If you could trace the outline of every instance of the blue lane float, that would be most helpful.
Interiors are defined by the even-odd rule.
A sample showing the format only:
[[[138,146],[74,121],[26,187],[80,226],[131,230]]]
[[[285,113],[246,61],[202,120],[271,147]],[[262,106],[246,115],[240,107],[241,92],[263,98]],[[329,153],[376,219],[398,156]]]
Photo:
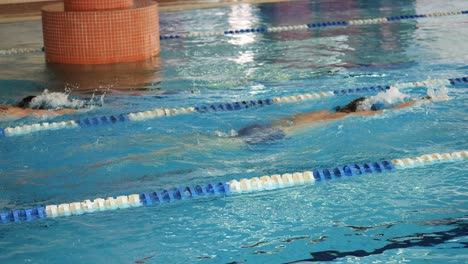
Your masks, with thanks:
[[[309,29],[313,28],[317,28],[333,26],[346,26],[350,24],[346,21],[332,21],[334,22],[329,22],[315,23],[307,24],[307,26]]]
[[[468,156],[468,151],[458,151],[460,152],[426,154],[419,157],[388,160],[359,164],[350,164],[329,168],[309,171],[279,174],[234,180],[227,182],[212,183],[205,185],[199,185],[152,192],[146,192],[139,194],[133,194],[126,196],[110,197],[106,199],[98,198],[81,202],[64,203],[57,205],[49,205],[26,209],[12,210],[0,212],[0,220],[2,224],[25,222],[43,219],[85,214],[113,210],[173,203],[178,201],[210,196],[222,196],[263,191],[268,191],[295,186],[310,185],[320,181],[334,180],[370,174],[379,174],[411,168],[421,167],[444,162],[452,162],[466,160]]]
[[[115,123],[120,122],[124,122],[128,121],[128,115],[124,114],[120,114],[118,115],[114,115],[95,117],[90,117],[81,119],[76,121],[80,127],[85,127],[98,125],[102,125]]]
[[[39,207],[35,208],[17,210],[13,210],[5,212],[0,212],[0,221],[5,224],[5,223],[14,222],[28,222],[30,221],[42,219],[47,217],[45,211],[45,207]]]
[[[198,106],[194,108],[196,112],[202,113],[207,112],[232,111],[245,109],[249,108],[260,107],[274,104],[273,100],[271,99],[265,99],[263,100],[256,100],[237,102],[231,103],[217,104]]]
[[[72,128],[83,128],[95,126],[112,124],[131,121],[140,121],[183,114],[194,113],[219,112],[237,111],[241,110],[268,106],[276,104],[293,103],[303,101],[322,99],[328,97],[352,94],[358,94],[373,93],[387,90],[392,87],[388,85],[384,86],[380,85],[378,86],[364,87],[334,90],[326,92],[310,93],[289,96],[255,100],[246,100],[238,102],[232,102],[215,104],[184,108],[164,108],[132,113],[104,116],[87,117],[82,119],[57,122],[47,122],[24,125],[13,127],[0,128],[0,138],[6,137],[23,135],[48,130],[54,130]],[[462,78],[440,79],[435,79],[415,82],[392,84],[399,89],[413,87],[425,87],[436,84],[449,85],[455,85],[464,83],[468,83],[468,77],[460,77]]]
[[[459,84],[466,83],[468,82],[468,77],[464,77],[460,78],[448,79],[451,85],[455,85]]]

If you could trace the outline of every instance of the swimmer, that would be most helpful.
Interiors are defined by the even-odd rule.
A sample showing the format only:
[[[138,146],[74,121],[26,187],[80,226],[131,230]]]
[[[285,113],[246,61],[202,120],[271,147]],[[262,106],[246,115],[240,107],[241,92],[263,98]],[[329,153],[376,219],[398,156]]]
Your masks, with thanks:
[[[46,116],[54,116],[66,114],[73,113],[77,111],[77,109],[64,108],[62,109],[47,109],[44,107],[32,107],[32,104],[36,96],[27,96],[21,100],[18,104],[14,105],[0,105],[0,120],[11,120],[20,118],[32,115],[39,117]]]
[[[364,105],[368,99],[364,97],[362,97],[354,100],[342,107],[338,106],[334,108],[334,111],[324,110],[320,111],[297,114],[292,118],[288,118],[286,119],[288,126],[300,126],[309,124],[318,121],[322,121],[340,119],[350,115],[361,116],[369,116],[384,113],[384,105],[379,103],[372,104],[368,110]],[[419,101],[428,100],[432,99],[429,97],[424,97],[419,100],[413,100],[399,104],[393,107],[387,110],[396,110],[412,106]]]
[[[274,124],[255,124],[238,130],[237,137],[241,138],[245,143],[254,145],[266,143],[281,139],[286,136],[286,134],[296,129],[322,121],[335,120],[344,118],[348,116],[370,116],[383,113],[384,111],[384,105],[380,103],[373,104],[368,107],[369,98],[362,97],[354,100],[344,106],[338,106],[334,108],[334,111],[325,110],[303,113],[296,114],[292,117],[283,119],[281,122]],[[422,98],[419,100],[413,100],[405,102],[388,109],[389,110],[396,110],[412,106],[419,101],[430,101],[431,97],[427,96]]]
[[[225,150],[234,150],[244,143],[252,145],[270,144],[282,139],[288,134],[292,133],[299,128],[318,124],[322,121],[328,121],[340,119],[350,116],[369,116],[384,113],[383,104],[376,103],[369,106],[364,106],[370,101],[369,98],[360,97],[354,100],[342,107],[335,107],[334,111],[324,110],[297,114],[292,117],[283,119],[280,122],[272,124],[256,124],[245,127],[237,131],[236,135],[221,137],[214,141],[212,136],[207,136],[197,135],[197,137],[182,139],[179,144],[186,140],[185,146],[176,146],[140,154],[128,155],[123,157],[111,159],[89,165],[93,169],[105,166],[110,166],[124,162],[129,161],[137,162],[148,161],[153,165],[163,160],[150,156],[175,156],[179,157],[185,153],[193,150],[195,154],[200,149],[195,146],[201,146],[205,149],[208,147],[221,147]],[[394,110],[410,107],[419,102],[429,102],[433,99],[428,96],[417,100],[408,101],[387,109]],[[196,145],[194,141],[198,142]]]

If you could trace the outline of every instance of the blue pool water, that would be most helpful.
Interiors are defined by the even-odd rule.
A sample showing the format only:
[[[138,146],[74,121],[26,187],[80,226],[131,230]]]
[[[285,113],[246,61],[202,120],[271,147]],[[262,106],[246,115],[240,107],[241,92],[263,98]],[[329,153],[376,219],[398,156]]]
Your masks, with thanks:
[[[188,263],[280,263],[334,260],[339,263],[465,263],[467,242],[468,176],[466,162],[453,162],[395,172],[321,182],[311,185],[248,194],[201,198],[168,204],[29,222],[0,225],[0,263]],[[358,95],[347,95],[231,112],[193,114],[86,128],[39,132],[0,140],[0,209],[17,209],[153,191],[186,186],[374,161],[456,151],[467,150],[467,83],[447,87],[450,100],[364,117],[357,116],[306,127],[270,144],[249,145],[229,137],[237,130],[253,124],[269,124],[297,113],[327,109],[346,104]],[[13,104],[28,94],[71,91],[71,96],[98,105],[76,114],[46,119],[56,121],[140,111],[156,108],[175,108],[379,85],[467,76],[467,14],[393,23],[259,34],[202,37],[161,42],[161,57],[142,63],[101,67],[47,66],[41,53],[0,56],[0,104]],[[229,29],[381,17],[405,14],[466,10],[465,1],[345,1],[303,1],[161,13],[162,35],[197,31],[221,31]],[[38,47],[42,46],[39,22],[0,25],[0,49]],[[44,121],[35,116],[1,123],[0,128]],[[426,95],[426,86],[400,90],[414,99]],[[105,105],[99,106],[102,95]]]

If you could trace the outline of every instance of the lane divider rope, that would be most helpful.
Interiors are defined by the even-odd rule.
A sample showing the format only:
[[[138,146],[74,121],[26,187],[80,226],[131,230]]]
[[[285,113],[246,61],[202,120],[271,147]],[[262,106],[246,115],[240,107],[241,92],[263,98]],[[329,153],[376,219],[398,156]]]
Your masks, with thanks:
[[[164,35],[160,35],[160,40],[172,40],[195,37],[215,36],[253,33],[261,33],[290,31],[301,30],[319,29],[331,27],[343,27],[361,25],[377,24],[409,20],[414,20],[422,18],[426,18],[448,16],[453,16],[457,15],[468,14],[468,11],[451,11],[449,12],[437,12],[425,14],[415,14],[373,18],[365,19],[357,19],[345,21],[331,21],[292,25],[262,27],[258,28],[238,29],[232,29],[221,31],[192,32],[184,34]],[[6,50],[0,50],[0,55],[15,55],[28,53],[43,52],[45,48],[14,48]]]
[[[427,154],[418,157],[379,161],[361,164],[350,164],[333,168],[309,171],[280,174],[234,180],[191,187],[175,188],[175,189],[111,197],[106,199],[98,198],[81,202],[64,203],[57,205],[48,205],[25,209],[4,211],[0,212],[0,222],[4,224],[15,222],[27,222],[40,219],[61,217],[121,209],[155,205],[175,202],[181,200],[207,196],[223,196],[231,194],[238,194],[279,189],[289,187],[313,184],[317,181],[329,180],[369,174],[391,172],[411,168],[415,168],[445,162],[453,162],[468,159],[468,151],[458,151],[460,152]]]
[[[390,86],[378,86],[337,90],[325,92],[314,93],[310,93],[267,99],[254,100],[230,103],[215,104],[184,108],[159,108],[151,110],[139,112],[124,114],[94,117],[89,117],[78,120],[73,120],[57,122],[45,122],[26,125],[21,125],[13,127],[0,128],[0,138],[23,135],[40,131],[79,128],[84,127],[103,125],[131,121],[142,121],[150,119],[193,113],[218,112],[240,110],[250,108],[261,107],[275,104],[290,103],[301,101],[306,101],[335,96],[383,91],[390,89]],[[453,85],[464,83],[468,83],[468,76],[463,78],[445,79],[434,79],[416,82],[400,83],[392,85],[400,89],[412,87],[422,87],[436,84]]]
[[[4,50],[0,50],[0,55],[2,56],[13,55],[17,55],[29,53],[35,53],[44,52],[45,49],[43,47],[41,48],[13,48]]]
[[[242,29],[233,29],[221,31],[192,32],[184,34],[166,35],[161,35],[159,40],[172,40],[184,38],[209,36],[224,35],[233,35],[251,33],[260,33],[277,32],[301,30],[306,30],[330,27],[344,27],[356,25],[361,25],[378,24],[392,22],[396,22],[408,20],[413,20],[423,18],[450,16],[468,14],[468,11],[453,11],[449,12],[437,12],[425,14],[415,14],[373,18],[365,19],[359,19],[344,21],[333,21],[319,22],[307,24],[301,24],[281,26],[271,27],[266,27]]]

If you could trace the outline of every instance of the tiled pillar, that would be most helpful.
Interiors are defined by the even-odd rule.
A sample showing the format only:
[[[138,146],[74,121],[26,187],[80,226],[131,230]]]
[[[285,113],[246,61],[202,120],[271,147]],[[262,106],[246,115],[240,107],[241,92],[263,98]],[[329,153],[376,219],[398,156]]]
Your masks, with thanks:
[[[64,5],[65,11],[89,11],[104,10],[123,9],[127,9],[133,7],[133,0],[65,0]]]
[[[65,0],[65,3],[54,4],[46,6],[42,9],[43,34],[46,57],[47,62],[74,64],[100,64],[135,61],[142,60],[159,54],[160,49],[159,36],[159,20],[157,3],[149,0]]]

